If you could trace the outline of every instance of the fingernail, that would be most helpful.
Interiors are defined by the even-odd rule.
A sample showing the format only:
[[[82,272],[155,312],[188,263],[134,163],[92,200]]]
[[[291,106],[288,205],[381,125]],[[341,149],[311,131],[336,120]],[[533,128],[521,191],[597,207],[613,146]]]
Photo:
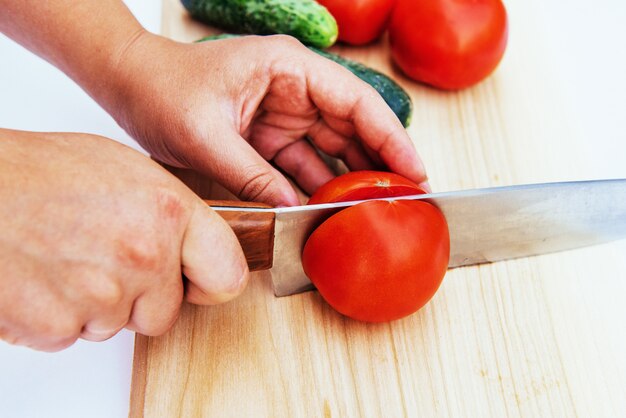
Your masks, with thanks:
[[[419,186],[423,188],[428,194],[432,193],[432,189],[428,181],[425,181],[419,184]]]
[[[297,195],[294,193],[287,193],[282,195],[281,203],[277,204],[276,207],[286,207],[297,206],[301,204],[299,199]]]

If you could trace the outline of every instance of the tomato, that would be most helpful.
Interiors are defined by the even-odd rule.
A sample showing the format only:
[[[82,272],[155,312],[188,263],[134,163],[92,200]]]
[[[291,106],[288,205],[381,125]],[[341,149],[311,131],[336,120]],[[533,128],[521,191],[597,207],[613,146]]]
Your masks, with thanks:
[[[415,200],[375,201],[361,203],[340,211],[329,218],[313,231],[305,245],[302,257],[304,271],[327,302],[340,313],[358,320],[372,322],[391,321],[411,314],[426,304],[436,292],[446,272],[449,258],[449,237],[447,223],[442,213],[432,204]],[[361,197],[378,197],[381,188],[371,187],[381,178],[394,178],[385,189],[392,190],[400,182],[399,190],[405,190],[413,194],[419,186],[413,183],[414,189],[405,188],[410,181],[388,173],[366,172],[357,172],[334,179],[335,194],[327,184],[323,195],[334,201],[339,201],[346,191],[361,192]]]
[[[319,3],[326,7],[336,20],[339,28],[338,40],[355,45],[361,45],[369,43],[379,38],[384,31],[394,5],[397,0],[318,0]]]
[[[374,198],[382,198],[426,193],[425,190],[413,182],[395,173],[371,171],[357,171],[353,172],[349,172],[330,181],[320,187],[308,201],[308,205],[315,204],[348,201],[353,201]]]
[[[473,85],[486,77],[496,68],[502,57],[507,44],[508,32],[508,24],[506,10],[501,0],[398,0],[389,24],[389,34],[393,59],[403,72],[413,79],[444,89],[460,89]]]

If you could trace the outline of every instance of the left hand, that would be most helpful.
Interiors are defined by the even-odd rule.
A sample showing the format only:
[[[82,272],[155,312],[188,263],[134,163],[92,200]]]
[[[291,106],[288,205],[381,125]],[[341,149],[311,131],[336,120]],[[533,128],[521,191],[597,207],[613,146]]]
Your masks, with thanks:
[[[342,67],[310,51],[293,38],[285,36],[253,36],[191,44],[182,44],[144,32],[121,55],[118,67],[106,85],[113,88],[96,98],[133,137],[159,161],[176,167],[193,169],[216,180],[241,199],[259,201],[274,205],[295,205],[299,203],[296,193],[278,169],[292,177],[304,191],[311,193],[334,176],[308,140],[325,153],[340,158],[353,170],[385,167],[419,183],[427,181],[425,171],[409,137],[397,118],[375,90]]]

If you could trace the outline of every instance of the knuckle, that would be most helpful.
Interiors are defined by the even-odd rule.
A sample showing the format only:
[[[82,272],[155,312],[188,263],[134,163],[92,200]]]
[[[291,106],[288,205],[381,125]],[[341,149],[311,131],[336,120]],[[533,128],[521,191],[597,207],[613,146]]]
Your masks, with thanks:
[[[124,299],[124,289],[119,281],[106,278],[99,281],[99,283],[93,286],[90,286],[91,300],[94,303],[100,308],[112,308],[121,304]]]
[[[178,317],[179,309],[171,310],[167,315],[162,314],[157,318],[145,319],[136,323],[134,327],[137,332],[147,336],[159,336],[165,334],[175,323]]]
[[[183,298],[183,290],[182,286],[168,287],[153,295],[147,303],[142,304],[141,308],[133,311],[133,315],[127,325],[127,327],[147,336],[158,336],[163,334],[169,330],[176,321],[179,315]]]
[[[258,200],[260,196],[264,195],[267,191],[274,184],[276,180],[269,168],[261,167],[252,167],[245,171],[244,179],[245,177],[247,179],[240,190],[237,195],[241,200],[248,201],[254,201]]]
[[[43,344],[39,345],[32,346],[32,348],[42,351],[47,352],[58,352],[67,348],[73,345],[77,341],[78,337],[76,334],[76,336],[72,336],[53,341],[44,342]]]
[[[90,341],[99,342],[107,340],[111,338],[118,333],[121,329],[115,329],[103,331],[92,330],[90,329],[85,329],[81,334],[81,338]]]
[[[70,346],[78,339],[83,323],[79,317],[69,312],[67,308],[63,306],[54,304],[47,307],[47,315],[37,315],[31,318],[26,321],[13,324],[10,329],[6,329],[2,336],[2,340],[15,345],[24,346],[35,350],[49,352],[56,352],[64,349]]]
[[[76,317],[70,316],[62,316],[55,319],[48,324],[47,328],[42,334],[46,340],[58,342],[58,341],[63,342],[71,340],[72,342],[77,339],[83,324]]]
[[[23,345],[19,337],[6,333],[2,333],[4,334],[0,335],[0,340],[5,342],[11,345]]]
[[[172,189],[163,188],[158,190],[153,198],[153,211],[146,217],[147,221],[118,239],[115,254],[119,265],[135,271],[157,273],[165,266],[172,262],[172,252],[170,247],[175,245],[175,239],[169,239],[181,235],[189,210],[183,196]]]
[[[156,200],[157,216],[160,223],[165,222],[173,222],[176,224],[180,223],[184,216],[186,209],[181,196],[173,190],[166,188],[156,191]]]
[[[173,325],[177,316],[173,320],[167,321],[160,321],[162,322],[152,324],[147,330],[146,336],[160,336],[166,333]]]
[[[294,37],[289,35],[283,34],[276,34],[274,35],[268,36],[265,38],[276,44],[276,47],[288,46],[293,47],[298,47],[302,46],[302,43]]]
[[[151,272],[157,271],[161,265],[161,245],[158,240],[143,234],[138,234],[133,237],[129,237],[119,242],[119,248],[117,252],[117,258],[121,265],[128,267],[132,270],[146,271]]]

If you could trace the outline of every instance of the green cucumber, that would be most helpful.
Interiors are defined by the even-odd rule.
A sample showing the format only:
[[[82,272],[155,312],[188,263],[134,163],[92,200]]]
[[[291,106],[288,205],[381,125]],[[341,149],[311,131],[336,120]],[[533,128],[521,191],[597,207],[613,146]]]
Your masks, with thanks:
[[[190,13],[192,17],[216,27],[241,33],[260,34],[287,34],[295,37],[305,44],[323,48],[330,46],[336,41],[338,33],[337,23],[327,9],[313,0],[181,0],[183,5]]]
[[[308,46],[312,51],[343,66],[362,80],[374,87],[388,105],[396,115],[404,127],[408,127],[411,121],[412,113],[412,102],[410,96],[394,80],[383,74],[360,63],[347,59],[335,54],[314,47]],[[228,34],[219,34],[205,37],[195,42],[200,42],[238,37],[238,35]]]
[[[362,80],[374,87],[393,111],[401,122],[404,127],[408,127],[411,121],[412,113],[412,102],[410,96],[392,79],[384,74],[355,61],[347,59],[338,55],[312,47],[308,47],[312,50],[320,55],[337,63],[346,68]]]

